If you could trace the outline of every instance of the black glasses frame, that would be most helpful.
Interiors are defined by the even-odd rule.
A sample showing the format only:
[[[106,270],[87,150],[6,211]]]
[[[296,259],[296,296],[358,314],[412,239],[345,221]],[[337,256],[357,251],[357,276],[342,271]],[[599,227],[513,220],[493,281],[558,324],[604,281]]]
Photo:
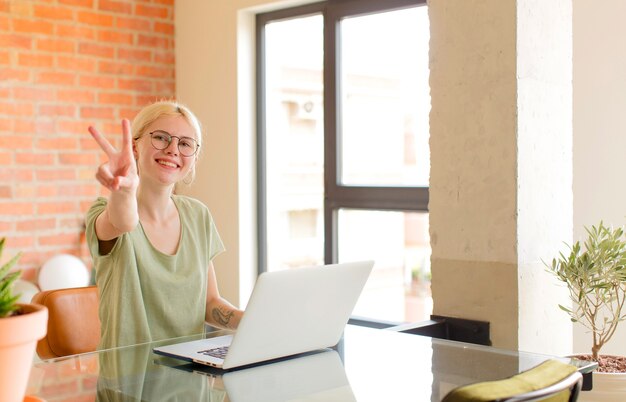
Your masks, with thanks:
[[[148,133],[151,138],[151,144],[154,148],[158,150],[162,150],[167,149],[170,145],[174,138],[178,139],[177,147],[181,155],[188,157],[194,156],[200,148],[200,144],[194,139],[190,137],[183,137],[175,136],[163,130],[155,130]],[[195,145],[193,152],[190,154],[186,154],[181,148],[180,144],[182,139],[192,141]],[[155,145],[154,134],[159,134],[164,136],[167,140],[167,145],[163,147],[158,147],[160,146]],[[139,139],[140,137],[136,138]]]

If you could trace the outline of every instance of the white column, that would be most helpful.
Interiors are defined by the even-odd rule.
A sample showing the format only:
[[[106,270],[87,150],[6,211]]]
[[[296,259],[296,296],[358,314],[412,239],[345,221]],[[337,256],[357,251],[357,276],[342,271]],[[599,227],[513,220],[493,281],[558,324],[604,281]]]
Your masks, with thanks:
[[[567,295],[545,271],[542,261],[551,259],[572,236],[572,26],[571,0],[546,1],[536,0],[473,0],[467,1],[431,0],[429,6],[431,33],[431,141],[430,221],[432,248],[434,314],[484,320],[491,322],[491,339],[497,347],[562,354],[571,352],[572,329],[567,317],[556,305],[567,302]]]

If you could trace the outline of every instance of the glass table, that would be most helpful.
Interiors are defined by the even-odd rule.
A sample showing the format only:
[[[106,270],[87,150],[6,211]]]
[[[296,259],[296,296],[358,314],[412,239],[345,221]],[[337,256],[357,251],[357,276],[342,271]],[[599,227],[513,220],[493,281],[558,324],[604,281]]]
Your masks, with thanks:
[[[503,350],[495,348],[376,329],[348,325],[339,344],[333,349],[226,372],[153,354],[152,348],[158,345],[188,341],[223,334],[221,331],[200,335],[107,350],[36,362],[32,368],[27,394],[49,401],[215,401],[219,402],[310,401],[440,401],[446,393],[455,387],[475,382],[505,378],[531,368],[554,356]],[[562,361],[577,365],[582,373],[590,373],[596,367],[595,363],[559,358]]]

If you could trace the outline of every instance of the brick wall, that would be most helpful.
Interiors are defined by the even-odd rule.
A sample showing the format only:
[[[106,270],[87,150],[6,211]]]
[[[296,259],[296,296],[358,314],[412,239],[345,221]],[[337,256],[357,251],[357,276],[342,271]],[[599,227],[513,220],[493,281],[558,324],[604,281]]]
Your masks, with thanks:
[[[93,124],[110,138],[121,137],[120,119],[133,117],[140,108],[153,100],[173,97],[175,93],[174,68],[174,0],[0,0],[0,237],[7,237],[7,245],[2,261],[22,250],[19,266],[23,271],[23,278],[36,281],[37,269],[52,255],[67,253],[79,256],[90,266],[90,257],[82,241],[84,214],[93,200],[103,192],[93,175],[104,157],[87,132],[88,125]]]

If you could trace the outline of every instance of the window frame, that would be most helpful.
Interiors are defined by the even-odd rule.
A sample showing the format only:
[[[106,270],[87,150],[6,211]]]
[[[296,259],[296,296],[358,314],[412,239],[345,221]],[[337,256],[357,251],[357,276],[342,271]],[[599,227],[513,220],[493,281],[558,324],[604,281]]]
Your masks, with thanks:
[[[410,211],[428,211],[429,192],[428,187],[388,186],[348,186],[338,183],[341,176],[339,159],[341,142],[340,123],[341,110],[339,102],[341,91],[341,65],[339,56],[341,39],[340,19],[417,6],[426,6],[426,0],[389,0],[384,2],[373,0],[330,0],[327,5],[324,17],[324,148],[325,199],[324,203],[325,263],[334,263],[338,261],[338,243],[337,222],[338,210],[343,208],[377,210]]]
[[[416,186],[364,186],[344,185],[339,183],[341,162],[337,159],[341,156],[340,107],[341,81],[340,48],[341,38],[340,23],[343,18],[359,16],[419,6],[427,6],[426,0],[329,0],[265,13],[257,14],[256,19],[257,141],[257,206],[258,274],[267,271],[267,221],[266,212],[267,180],[266,171],[265,90],[265,42],[264,27],[268,23],[322,13],[324,20],[323,38],[324,54],[323,66],[324,128],[324,258],[326,264],[338,263],[338,213],[340,209],[355,209],[381,211],[428,212],[429,188]],[[364,322],[375,322],[366,318]]]

